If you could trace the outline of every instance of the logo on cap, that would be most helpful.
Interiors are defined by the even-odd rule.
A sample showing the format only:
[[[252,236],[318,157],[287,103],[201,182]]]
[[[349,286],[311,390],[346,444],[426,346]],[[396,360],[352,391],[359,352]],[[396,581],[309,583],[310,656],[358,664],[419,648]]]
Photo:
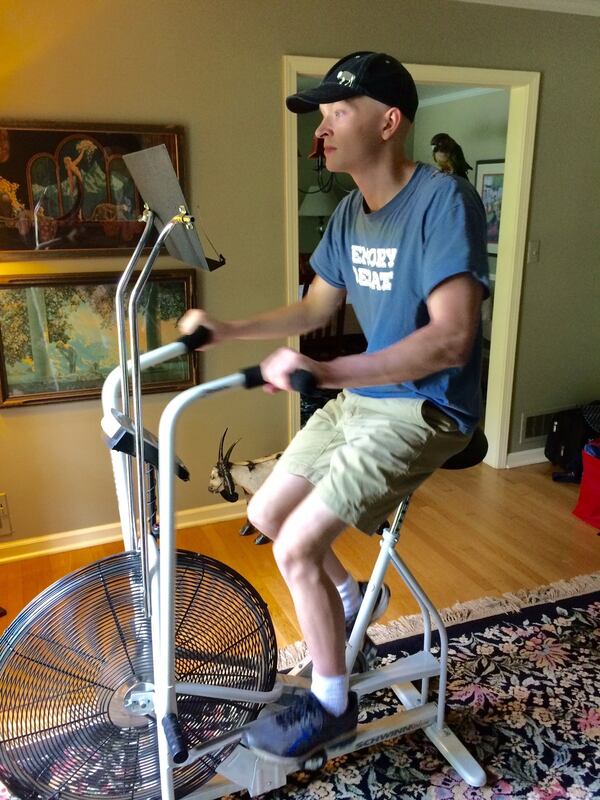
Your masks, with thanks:
[[[340,85],[345,86],[351,87],[355,80],[355,75],[347,71],[339,71],[336,77]]]

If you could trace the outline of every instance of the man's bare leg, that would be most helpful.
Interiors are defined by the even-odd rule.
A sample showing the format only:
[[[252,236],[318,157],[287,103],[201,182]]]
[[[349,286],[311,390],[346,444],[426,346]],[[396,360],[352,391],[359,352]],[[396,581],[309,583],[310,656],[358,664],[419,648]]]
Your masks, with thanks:
[[[293,510],[313,489],[312,484],[302,477],[290,474],[282,470],[275,469],[248,503],[247,514],[249,520],[256,529],[273,541],[276,539],[280,528],[287,517]]]
[[[313,490],[313,485],[304,478],[281,471],[274,470],[259,490],[250,501],[248,507],[248,518],[255,528],[273,541],[275,541],[284,522],[297,507]],[[323,561],[323,566],[327,574],[336,586],[341,585],[348,577],[347,571],[332,550],[328,548]]]
[[[321,676],[339,676],[345,674],[345,625],[343,606],[334,581],[328,573],[326,565],[336,573],[340,568],[347,574],[331,550],[332,543],[346,527],[346,523],[332,513],[315,492],[310,492],[287,517],[278,532],[273,550],[279,569],[291,592],[300,626],[312,658],[314,670]]]

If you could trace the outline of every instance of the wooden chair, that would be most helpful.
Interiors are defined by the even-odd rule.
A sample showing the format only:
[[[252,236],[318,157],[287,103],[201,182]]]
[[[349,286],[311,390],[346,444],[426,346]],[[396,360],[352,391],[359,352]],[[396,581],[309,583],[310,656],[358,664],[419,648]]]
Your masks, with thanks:
[[[330,360],[343,352],[343,344],[346,304],[344,300],[333,317],[327,325],[303,335],[300,338],[300,351],[314,360]],[[300,254],[299,273],[299,281],[301,288],[301,298],[305,297],[309,290],[310,285],[315,275],[308,261],[310,254]]]

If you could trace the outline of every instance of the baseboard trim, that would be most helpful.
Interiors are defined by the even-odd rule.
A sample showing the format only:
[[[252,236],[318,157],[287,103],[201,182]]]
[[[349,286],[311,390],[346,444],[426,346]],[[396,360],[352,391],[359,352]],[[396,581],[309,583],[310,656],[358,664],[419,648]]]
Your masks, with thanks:
[[[511,468],[524,466],[538,463],[542,463],[547,460],[544,454],[544,448],[542,447],[507,454],[506,468]]]
[[[119,522],[29,538],[0,542],[0,564],[109,543],[121,539],[121,530]],[[183,510],[176,513],[176,528],[180,529],[209,524],[246,517],[246,504],[243,500],[235,503],[223,503]]]

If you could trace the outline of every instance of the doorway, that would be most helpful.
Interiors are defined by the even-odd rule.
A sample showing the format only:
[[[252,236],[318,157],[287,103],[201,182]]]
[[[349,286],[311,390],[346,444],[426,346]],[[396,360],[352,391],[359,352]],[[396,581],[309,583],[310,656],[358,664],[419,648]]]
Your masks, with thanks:
[[[520,299],[526,244],[526,233],[539,87],[539,73],[405,64],[418,85],[440,85],[487,89],[506,89],[509,95],[501,227],[498,249],[488,376],[485,429],[489,447],[486,463],[499,469],[506,466]],[[298,232],[298,142],[296,116],[286,111],[284,121],[286,167],[285,174],[286,214],[286,263],[288,302],[296,302],[298,295],[299,237]],[[284,56],[284,96],[295,93],[302,76],[320,77],[332,66],[336,59]],[[289,395],[289,431],[292,436],[299,427],[300,403],[298,395]],[[298,348],[298,336],[289,340],[290,346]]]

